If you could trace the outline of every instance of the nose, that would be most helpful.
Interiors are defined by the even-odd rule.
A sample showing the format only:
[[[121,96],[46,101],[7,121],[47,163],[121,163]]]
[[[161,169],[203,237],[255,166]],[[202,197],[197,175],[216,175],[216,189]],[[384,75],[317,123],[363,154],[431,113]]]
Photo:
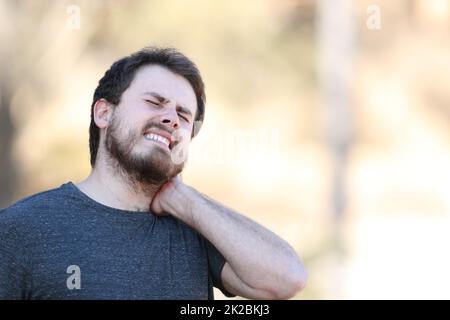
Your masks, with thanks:
[[[168,125],[174,128],[174,129],[178,129],[179,127],[179,120],[177,112],[174,109],[170,108],[171,109],[161,117],[161,122],[166,125]]]

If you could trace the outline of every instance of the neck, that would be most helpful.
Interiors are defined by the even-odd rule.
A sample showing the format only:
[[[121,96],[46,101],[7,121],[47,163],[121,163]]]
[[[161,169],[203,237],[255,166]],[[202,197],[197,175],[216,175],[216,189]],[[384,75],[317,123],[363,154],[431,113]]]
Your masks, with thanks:
[[[115,171],[101,159],[97,159],[96,165],[86,179],[76,184],[81,191],[94,200],[104,205],[118,209],[130,211],[149,211],[150,204],[154,196],[161,186],[159,185],[143,185],[132,181],[122,172]]]

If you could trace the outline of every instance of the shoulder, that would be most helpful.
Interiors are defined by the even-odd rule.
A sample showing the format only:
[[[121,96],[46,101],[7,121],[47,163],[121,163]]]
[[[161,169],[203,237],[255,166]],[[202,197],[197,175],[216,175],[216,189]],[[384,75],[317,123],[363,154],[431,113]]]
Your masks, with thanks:
[[[29,223],[41,218],[42,216],[52,212],[52,209],[64,202],[66,185],[65,184],[59,187],[37,193],[22,199],[7,207],[0,210],[0,232],[6,228],[11,227],[19,227],[20,225]]]
[[[25,214],[31,210],[41,208],[45,208],[61,201],[64,197],[65,192],[66,188],[66,184],[61,185],[63,186],[43,191],[29,196],[19,200],[8,207],[0,209],[0,217],[7,215],[12,216],[20,214]]]
[[[22,199],[7,207],[0,210],[0,239],[2,239],[2,243],[0,243],[0,249],[8,247],[13,249],[22,246],[26,246],[36,240],[36,235],[39,235],[40,226],[45,225],[54,220],[54,213],[59,211],[54,209],[64,203],[65,185],[60,186],[60,187],[40,192]]]

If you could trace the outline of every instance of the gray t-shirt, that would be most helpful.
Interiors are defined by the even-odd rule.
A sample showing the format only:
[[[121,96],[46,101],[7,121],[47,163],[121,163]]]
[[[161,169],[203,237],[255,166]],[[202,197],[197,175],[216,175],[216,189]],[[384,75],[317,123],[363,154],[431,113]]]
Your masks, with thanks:
[[[0,210],[0,299],[213,299],[213,286],[218,287],[226,296],[232,296],[223,288],[220,276],[225,260],[212,244],[192,228],[171,216],[157,217],[148,212],[134,212],[116,209],[98,203],[80,191],[71,181],[57,188],[28,197],[7,208]]]

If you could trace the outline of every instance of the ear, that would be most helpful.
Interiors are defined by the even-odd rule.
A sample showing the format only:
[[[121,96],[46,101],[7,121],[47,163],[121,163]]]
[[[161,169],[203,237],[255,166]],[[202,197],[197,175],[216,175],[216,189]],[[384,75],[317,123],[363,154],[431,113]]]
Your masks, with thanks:
[[[110,119],[112,118],[113,110],[112,105],[105,100],[104,98],[97,100],[94,106],[93,110],[94,120],[97,126],[101,129],[106,128],[109,124]]]

